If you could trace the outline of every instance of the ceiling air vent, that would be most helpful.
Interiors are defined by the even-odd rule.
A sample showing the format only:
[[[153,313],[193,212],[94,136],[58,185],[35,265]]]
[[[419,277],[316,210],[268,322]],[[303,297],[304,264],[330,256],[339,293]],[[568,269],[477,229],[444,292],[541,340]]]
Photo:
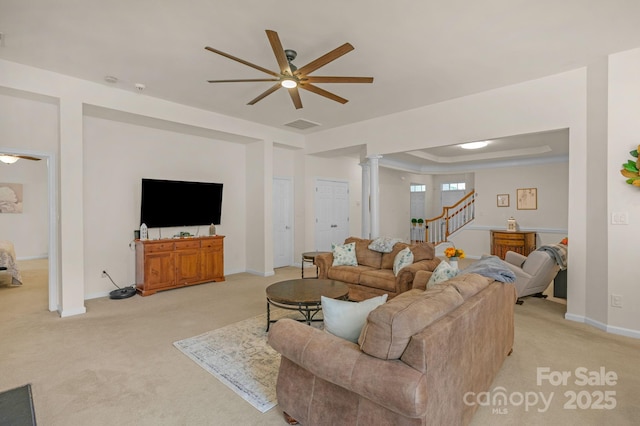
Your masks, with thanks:
[[[314,127],[318,126],[321,124],[302,119],[301,119],[288,123],[284,125],[287,126],[295,128],[301,130],[305,130]]]

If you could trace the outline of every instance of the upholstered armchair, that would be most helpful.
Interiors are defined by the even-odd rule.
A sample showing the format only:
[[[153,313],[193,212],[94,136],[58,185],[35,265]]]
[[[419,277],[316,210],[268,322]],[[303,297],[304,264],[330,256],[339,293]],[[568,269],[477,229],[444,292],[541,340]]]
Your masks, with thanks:
[[[560,269],[560,267],[557,262],[548,252],[535,250],[526,257],[518,253],[508,250],[505,256],[505,260],[509,267],[516,275],[516,280],[515,285],[518,299],[525,296],[532,295],[541,295],[556,276]],[[520,299],[518,303],[523,303]]]

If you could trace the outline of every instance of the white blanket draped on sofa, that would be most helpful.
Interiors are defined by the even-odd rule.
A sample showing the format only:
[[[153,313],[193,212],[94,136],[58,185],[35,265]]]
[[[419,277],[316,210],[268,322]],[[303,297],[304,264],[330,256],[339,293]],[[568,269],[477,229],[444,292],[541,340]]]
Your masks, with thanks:
[[[22,280],[20,272],[17,267],[16,260],[15,252],[13,244],[9,241],[0,240],[0,267],[6,267],[6,273],[8,273],[12,276],[12,280],[11,285],[22,285]]]

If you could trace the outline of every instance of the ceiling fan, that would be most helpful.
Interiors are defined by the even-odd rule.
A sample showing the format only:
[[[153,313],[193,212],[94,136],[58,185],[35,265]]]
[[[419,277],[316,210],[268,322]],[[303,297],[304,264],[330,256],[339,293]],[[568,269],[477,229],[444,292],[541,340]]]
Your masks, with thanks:
[[[248,105],[253,105],[264,98],[282,87],[287,88],[296,110],[303,107],[298,89],[303,89],[343,104],[349,101],[314,85],[316,83],[373,83],[373,77],[309,76],[312,72],[355,49],[351,44],[346,43],[298,69],[292,62],[298,56],[296,51],[288,49],[284,51],[277,32],[270,30],[265,31],[277,61],[280,71],[275,72],[251,63],[226,53],[208,46],[205,49],[263,72],[272,76],[271,78],[217,80],[208,80],[209,83],[250,82],[266,82],[271,81],[276,83],[264,92],[248,103]]]
[[[7,164],[12,164],[19,160],[20,159],[24,159],[28,160],[37,161],[41,160],[40,158],[24,155],[12,154],[0,153],[0,161]]]

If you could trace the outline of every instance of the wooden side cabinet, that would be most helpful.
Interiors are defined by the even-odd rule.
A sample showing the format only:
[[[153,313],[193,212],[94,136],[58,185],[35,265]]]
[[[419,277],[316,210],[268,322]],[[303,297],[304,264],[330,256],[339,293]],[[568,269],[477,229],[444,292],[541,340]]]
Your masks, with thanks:
[[[536,249],[536,233],[531,231],[513,231],[491,230],[491,254],[499,257],[504,260],[507,251],[513,251],[526,256]]]
[[[215,281],[224,281],[223,236],[212,236],[210,237],[196,237],[180,239],[146,240],[136,240],[135,244],[136,252],[136,286],[139,293],[144,296],[150,295],[162,290]]]

